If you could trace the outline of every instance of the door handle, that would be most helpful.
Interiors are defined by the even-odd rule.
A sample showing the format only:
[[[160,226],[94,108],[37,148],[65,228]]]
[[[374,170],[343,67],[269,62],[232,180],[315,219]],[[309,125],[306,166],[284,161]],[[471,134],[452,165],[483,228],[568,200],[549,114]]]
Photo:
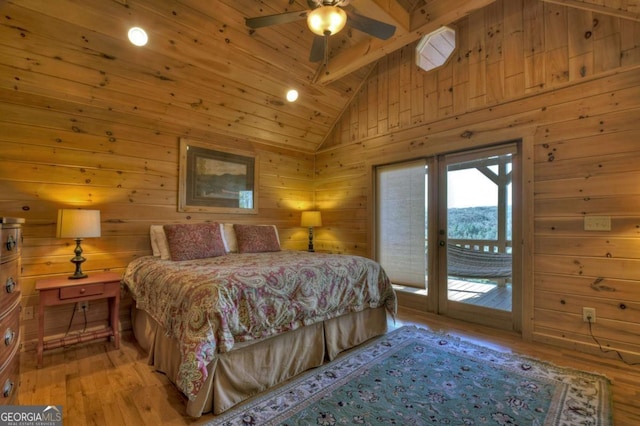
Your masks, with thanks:
[[[439,243],[440,246],[443,247],[444,247],[446,243],[444,242],[446,241],[441,240]]]

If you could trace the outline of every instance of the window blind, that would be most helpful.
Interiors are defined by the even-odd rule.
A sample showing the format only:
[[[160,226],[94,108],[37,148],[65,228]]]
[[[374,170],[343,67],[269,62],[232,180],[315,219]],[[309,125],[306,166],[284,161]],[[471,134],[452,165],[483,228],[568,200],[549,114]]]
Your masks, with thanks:
[[[376,167],[376,243],[377,259],[389,276],[393,283],[424,289],[426,284],[426,208],[425,204],[426,190],[426,165],[425,160],[420,160]]]

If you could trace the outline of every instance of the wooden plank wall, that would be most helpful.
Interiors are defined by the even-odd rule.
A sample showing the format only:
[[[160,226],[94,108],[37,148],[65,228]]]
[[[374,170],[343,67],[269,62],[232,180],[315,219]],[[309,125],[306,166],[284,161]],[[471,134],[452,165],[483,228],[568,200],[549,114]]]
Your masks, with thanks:
[[[25,217],[22,285],[23,307],[37,307],[36,281],[43,278],[68,275],[73,272],[73,241],[55,239],[57,209],[65,207],[83,207],[101,210],[102,238],[84,240],[85,272],[108,270],[121,272],[133,258],[150,254],[149,226],[153,224],[212,221],[277,224],[284,249],[306,249],[307,230],[299,227],[300,211],[314,207],[312,187],[314,163],[314,154],[260,142],[258,136],[249,141],[210,131],[212,119],[206,115],[180,108],[167,102],[168,91],[155,76],[145,76],[145,69],[127,69],[123,62],[107,60],[96,52],[109,52],[108,39],[94,34],[94,39],[107,41],[96,49],[76,49],[60,40],[60,21],[42,14],[24,12],[19,19],[17,9],[3,16],[0,69],[0,215]],[[232,215],[177,212],[179,137],[254,152],[259,157],[259,213],[255,215]],[[49,310],[46,335],[64,333],[70,320],[72,306]],[[27,349],[33,348],[37,332],[37,318],[22,321],[23,340]],[[185,78],[167,83],[177,94],[195,93],[203,88]],[[97,303],[89,309],[89,326],[106,323],[106,303]],[[130,300],[122,306],[123,327],[127,329]],[[83,327],[83,319],[76,315],[72,329]],[[81,29],[69,24],[68,31]],[[28,31],[15,25],[29,25]],[[144,97],[137,96],[136,91],[144,92]]]
[[[277,224],[283,248],[305,249],[307,230],[299,227],[300,210],[312,208],[313,198],[310,190],[313,167],[313,155],[254,145],[246,147],[257,153],[259,160],[259,213],[255,215],[235,215],[177,212],[178,156],[178,135],[162,129],[136,129],[147,137],[123,130],[115,142],[108,142],[108,137],[102,136],[113,123],[105,112],[105,121],[65,113],[46,111],[36,105],[22,104],[18,107],[5,102],[0,107],[19,109],[24,120],[17,116],[3,120],[2,127],[11,130],[0,135],[0,174],[2,207],[3,215],[25,217],[22,286],[24,306],[37,306],[36,280],[47,277],[69,275],[74,267],[69,261],[73,254],[74,242],[55,238],[57,209],[64,207],[83,207],[101,210],[102,237],[83,241],[84,255],[87,259],[82,268],[86,272],[104,270],[123,271],[129,261],[139,256],[150,254],[149,226],[153,224],[213,221],[240,223],[270,223]],[[65,331],[69,318],[70,308],[62,306],[47,316],[47,334]],[[31,343],[36,336],[37,324],[35,319],[23,321],[24,341]],[[106,303],[90,309],[90,323],[106,318]],[[88,130],[77,136],[69,128],[71,122],[83,122]],[[47,117],[46,122],[34,127],[28,123],[41,113]],[[125,329],[129,327],[126,302],[122,309]],[[243,144],[239,141],[223,141],[235,147]],[[82,324],[82,318],[75,317],[74,324]]]
[[[523,332],[526,337],[600,353],[581,317],[582,306],[595,307],[598,315],[594,330],[603,345],[628,353],[640,354],[640,131],[640,26],[639,22],[535,0],[502,0],[456,23],[458,49],[448,63],[440,69],[427,73],[414,66],[413,45],[382,59],[317,155],[316,199],[328,225],[318,229],[316,247],[373,257],[372,235],[373,229],[372,172],[374,165],[456,151],[521,138],[523,142],[525,255],[529,256],[523,284],[524,304]],[[582,230],[585,215],[604,215],[612,217],[611,232],[589,232]]]
[[[179,135],[160,126],[156,128],[137,128],[136,119],[117,121],[105,111],[102,119],[43,108],[30,97],[23,97],[19,106],[4,98],[0,108],[19,113],[2,115],[0,143],[0,182],[3,215],[25,217],[22,286],[24,306],[37,306],[36,280],[47,277],[69,275],[74,267],[69,261],[73,254],[74,242],[55,238],[57,210],[64,207],[83,207],[101,210],[102,237],[83,241],[84,255],[87,259],[82,268],[86,272],[109,270],[122,273],[128,262],[137,257],[150,254],[149,226],[153,224],[213,221],[240,223],[270,223],[277,224],[283,248],[305,249],[307,233],[299,224],[301,210],[313,208],[313,197],[310,188],[313,175],[313,155],[251,144],[244,147],[259,155],[259,213],[255,215],[235,215],[177,212],[178,158]],[[60,307],[47,316],[47,334],[65,331],[71,308]],[[37,323],[34,319],[23,321],[24,340],[31,345],[37,330]],[[106,318],[106,303],[90,309],[90,323]],[[200,142],[210,140],[236,147],[244,145],[241,141],[222,139],[213,135],[202,135]],[[122,308],[124,315],[124,329],[128,327],[127,303]],[[114,127],[121,127],[115,138],[108,135]],[[75,317],[74,323],[82,325],[82,318]],[[73,109],[73,103],[63,103],[66,108]],[[82,132],[71,130],[75,126],[81,126]],[[127,126],[136,126],[128,132]]]

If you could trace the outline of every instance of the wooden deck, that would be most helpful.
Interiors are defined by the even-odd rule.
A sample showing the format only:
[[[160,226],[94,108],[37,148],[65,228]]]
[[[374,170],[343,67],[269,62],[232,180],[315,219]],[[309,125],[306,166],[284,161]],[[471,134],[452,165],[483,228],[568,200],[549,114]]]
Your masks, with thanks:
[[[455,278],[450,278],[448,284],[448,298],[453,301],[486,307],[499,310],[511,311],[512,305],[512,289],[511,284],[501,284],[486,282],[477,282],[467,281]],[[393,287],[398,291],[427,296],[428,294],[427,290],[415,288],[394,284]]]
[[[502,285],[495,283],[484,283],[465,281],[457,279],[449,279],[448,288],[449,288],[448,295],[449,300],[481,306],[489,308],[507,311],[511,311],[512,305],[512,289],[510,284]]]

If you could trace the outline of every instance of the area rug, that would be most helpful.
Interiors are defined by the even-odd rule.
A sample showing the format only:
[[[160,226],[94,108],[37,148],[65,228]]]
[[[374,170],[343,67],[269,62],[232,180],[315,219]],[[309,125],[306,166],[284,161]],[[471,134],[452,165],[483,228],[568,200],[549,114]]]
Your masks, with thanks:
[[[612,424],[608,378],[598,375],[556,366],[539,361],[489,349],[449,336],[414,327],[402,327],[370,342],[323,366],[305,373],[292,381],[215,418],[209,425],[349,425],[353,424],[374,425],[394,424],[399,425],[581,425],[604,426]]]

